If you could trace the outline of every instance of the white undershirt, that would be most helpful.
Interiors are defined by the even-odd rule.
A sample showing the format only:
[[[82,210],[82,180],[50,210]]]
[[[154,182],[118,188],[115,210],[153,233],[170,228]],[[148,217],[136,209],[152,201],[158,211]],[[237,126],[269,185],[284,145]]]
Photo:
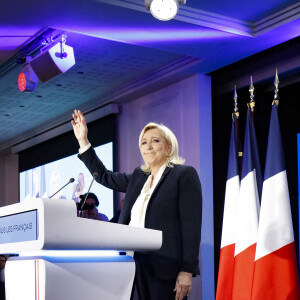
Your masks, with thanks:
[[[80,148],[79,149],[78,151],[80,155],[87,151],[91,146],[90,142],[89,144],[84,147]]]
[[[159,170],[153,182],[151,188],[150,186],[153,176],[152,174],[149,176],[142,189],[141,192],[131,210],[131,220],[129,224],[129,226],[144,228],[145,226],[145,217],[148,204],[152,194],[161,177],[163,173],[166,168],[166,164],[164,164]]]

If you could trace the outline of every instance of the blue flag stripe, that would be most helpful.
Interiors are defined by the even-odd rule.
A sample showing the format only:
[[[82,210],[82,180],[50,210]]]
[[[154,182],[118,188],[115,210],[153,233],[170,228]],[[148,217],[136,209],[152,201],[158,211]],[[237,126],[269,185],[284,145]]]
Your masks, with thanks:
[[[227,176],[227,180],[236,176],[239,175],[238,160],[237,141],[237,131],[236,120],[236,116],[234,115],[232,124],[231,133],[229,150],[228,165]]]
[[[253,166],[256,171],[257,188],[258,190],[259,199],[261,199],[262,189],[263,181],[263,177],[260,160],[256,135],[254,124],[250,114],[250,111],[249,113],[249,118],[250,132],[251,146],[252,154],[252,158]]]
[[[241,181],[249,172],[253,171],[254,168],[252,160],[251,142],[250,137],[250,118],[251,118],[249,110],[247,110],[246,123],[245,129],[244,146],[243,157],[242,168]]]
[[[257,143],[256,135],[254,125],[249,108],[247,111],[245,132],[244,145],[243,159],[241,180],[247,175],[247,174],[255,169],[256,173],[257,185],[259,197],[261,197],[262,185],[262,174],[260,161]]]
[[[274,103],[272,107],[270,122],[268,142],[267,150],[265,167],[264,180],[265,180],[285,170],[286,169],[284,159],[284,155],[281,137],[280,127],[278,117],[276,104]]]

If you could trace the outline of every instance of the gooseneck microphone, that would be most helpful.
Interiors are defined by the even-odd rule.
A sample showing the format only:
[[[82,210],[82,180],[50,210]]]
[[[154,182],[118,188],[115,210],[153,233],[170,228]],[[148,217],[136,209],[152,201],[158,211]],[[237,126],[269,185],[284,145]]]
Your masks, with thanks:
[[[98,173],[96,172],[94,172],[92,176],[93,176],[93,178],[90,185],[85,197],[80,207],[79,217],[82,217],[83,212],[83,208],[87,199],[91,188],[94,181],[97,176],[98,178]]]
[[[74,178],[70,178],[68,182],[62,187],[52,195],[48,198],[51,198],[64,188],[66,186],[70,183],[72,183],[76,180]]]

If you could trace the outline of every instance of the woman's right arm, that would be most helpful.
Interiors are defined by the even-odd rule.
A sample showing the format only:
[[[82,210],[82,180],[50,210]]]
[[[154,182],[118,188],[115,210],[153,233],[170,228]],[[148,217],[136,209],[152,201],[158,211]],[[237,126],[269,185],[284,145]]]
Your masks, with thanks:
[[[98,157],[93,148],[90,148],[78,156],[84,163],[89,170],[92,175],[96,172],[99,175],[94,179],[101,184],[111,189],[121,192],[126,192],[129,181],[131,175],[129,174],[114,172],[106,169],[102,162]],[[74,110],[72,124],[74,133],[77,140],[81,149],[87,147],[90,143],[87,136],[88,130],[84,116],[80,110]]]
[[[92,175],[96,173],[98,174],[95,178],[96,181],[106,187],[120,192],[126,193],[130,178],[132,174],[127,174],[123,173],[115,172],[108,170],[106,168],[95,152],[92,147],[86,151],[79,156]]]

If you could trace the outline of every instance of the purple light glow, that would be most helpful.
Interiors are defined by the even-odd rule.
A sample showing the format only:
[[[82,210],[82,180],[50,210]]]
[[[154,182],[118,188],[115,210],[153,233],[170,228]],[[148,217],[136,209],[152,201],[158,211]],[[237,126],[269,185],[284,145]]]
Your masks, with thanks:
[[[18,47],[26,42],[30,37],[2,37],[1,35],[0,44],[0,51],[5,51],[14,50]]]
[[[11,26],[7,25],[3,26],[4,25],[0,26],[0,37],[2,38],[3,36],[18,37],[30,37],[38,33],[42,28],[41,26]]]
[[[41,29],[41,27],[33,26],[25,27],[27,26],[0,26],[0,51],[3,51],[14,50],[18,47],[26,42],[33,36],[37,34]]]
[[[141,42],[145,43],[162,42],[176,41],[177,42],[183,41],[204,40],[212,40],[228,38],[232,38],[234,36],[228,33],[215,30],[206,29],[184,30],[179,30],[177,29],[172,31],[168,30],[156,29],[151,30],[132,28],[121,28],[91,28],[78,30],[74,30],[78,32],[84,33],[88,32],[88,35],[91,36],[103,38],[116,41],[120,41],[128,43],[137,43]]]

